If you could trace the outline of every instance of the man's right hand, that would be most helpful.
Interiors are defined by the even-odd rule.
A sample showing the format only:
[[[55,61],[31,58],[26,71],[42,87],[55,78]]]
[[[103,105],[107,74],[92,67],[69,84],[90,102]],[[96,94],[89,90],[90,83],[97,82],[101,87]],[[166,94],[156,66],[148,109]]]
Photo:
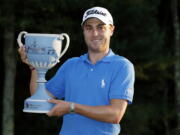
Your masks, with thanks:
[[[28,59],[25,51],[25,47],[24,46],[20,46],[22,47],[19,47],[18,52],[20,56],[22,62],[28,65],[30,65],[28,61]]]
[[[37,73],[34,67],[29,63],[26,52],[25,51],[25,46],[20,46],[22,47],[18,48],[18,52],[20,56],[22,62],[28,65],[31,70],[31,74],[30,87],[30,92],[32,96],[34,93],[35,93],[37,85],[36,83],[37,77]]]

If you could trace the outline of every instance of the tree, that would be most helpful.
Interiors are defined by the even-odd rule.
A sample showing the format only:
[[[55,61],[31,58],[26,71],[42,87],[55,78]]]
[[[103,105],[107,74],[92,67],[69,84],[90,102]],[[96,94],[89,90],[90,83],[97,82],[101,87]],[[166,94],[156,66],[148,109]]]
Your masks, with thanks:
[[[178,0],[172,0],[171,3],[172,20],[173,25],[174,39],[173,37],[174,43],[173,41],[174,45],[175,62],[174,74],[175,74],[174,78],[175,76],[174,82],[175,80],[175,95],[176,103],[177,119],[177,125],[176,132],[175,130],[176,135],[179,135],[180,133],[180,29],[179,25],[178,8]]]
[[[4,61],[4,66],[5,76],[4,81],[3,100],[3,124],[2,129],[3,135],[13,135],[14,133],[14,86],[15,76],[16,66],[16,62],[14,54],[14,50],[13,46],[14,40],[14,21],[13,6],[13,2],[10,0],[4,0],[3,11],[3,17],[6,21],[4,24],[4,32],[3,36],[4,44],[4,57],[3,55]]]
[[[134,103],[133,105],[128,107],[124,120],[121,124],[122,128],[121,135],[129,135],[131,134],[136,135],[143,134],[150,135],[163,134],[170,135],[172,128],[171,119],[174,123],[174,102],[175,96],[173,92],[174,88],[171,84],[175,79],[172,74],[174,70],[172,67],[174,60],[172,57],[172,52],[179,53],[178,49],[173,50],[170,44],[172,37],[172,25],[170,25],[171,18],[169,18],[171,12],[170,7],[171,0],[164,1],[162,0],[128,0],[124,1],[118,0],[102,0],[98,1],[94,0],[89,1],[85,0],[28,0],[24,1],[16,0],[15,4],[16,10],[14,10],[15,18],[15,32],[17,35],[20,31],[24,30],[31,33],[60,33],[65,32],[69,34],[71,39],[70,47],[65,55],[54,69],[50,70],[49,75],[47,72],[47,80],[52,77],[58,67],[68,58],[78,56],[86,52],[86,47],[83,40],[82,31],[80,25],[83,13],[88,8],[94,6],[103,6],[109,9],[113,16],[116,28],[115,33],[112,38],[112,42],[111,46],[112,50],[118,54],[126,57],[134,63],[136,71],[136,77]],[[46,120],[46,116],[34,114],[22,113],[23,103],[24,99],[29,96],[28,89],[29,83],[28,81],[30,72],[28,67],[19,60],[17,71],[16,88],[19,89],[15,92],[16,96],[16,120],[15,118],[16,127],[15,134],[20,135],[26,133],[26,135],[33,134],[57,134],[61,124],[55,120],[50,121],[51,119]],[[9,19],[9,9],[12,7],[5,6],[0,4],[7,13],[3,15],[7,22],[12,22]],[[0,28],[1,33],[9,32],[9,30],[5,30],[14,23],[3,25],[3,32]],[[11,27],[12,35],[6,37],[9,38],[13,35],[13,27]],[[165,6],[164,11],[158,7]],[[4,42],[4,46],[8,47],[6,42],[7,38]],[[5,65],[5,72],[7,77],[7,70]],[[178,73],[179,69],[176,69],[175,73]],[[4,49],[4,54],[8,51]],[[4,60],[6,65],[8,60]],[[7,57],[8,53],[3,56]],[[175,83],[179,83],[177,79]],[[12,90],[10,94],[14,94]],[[2,17],[0,20],[2,23]]]

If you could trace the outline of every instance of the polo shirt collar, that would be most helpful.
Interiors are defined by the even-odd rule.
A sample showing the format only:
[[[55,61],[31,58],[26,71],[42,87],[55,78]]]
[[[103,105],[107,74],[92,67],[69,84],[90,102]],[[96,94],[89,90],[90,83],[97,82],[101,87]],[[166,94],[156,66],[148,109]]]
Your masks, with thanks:
[[[111,62],[112,58],[112,56],[114,56],[115,55],[113,51],[110,49],[109,50],[108,55],[107,55],[104,57],[99,61],[97,62]],[[88,63],[91,63],[88,56],[88,53],[85,54],[80,57],[83,61],[84,61]]]

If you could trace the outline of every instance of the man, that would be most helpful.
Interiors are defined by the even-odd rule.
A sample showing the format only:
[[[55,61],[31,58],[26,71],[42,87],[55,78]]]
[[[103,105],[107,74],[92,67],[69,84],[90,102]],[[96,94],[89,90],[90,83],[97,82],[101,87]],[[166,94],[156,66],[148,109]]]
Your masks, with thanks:
[[[124,114],[128,104],[131,104],[132,102],[134,90],[134,69],[133,65],[130,61],[123,57],[114,54],[110,48],[110,39],[113,34],[114,30],[113,19],[111,15],[107,9],[100,7],[94,7],[85,11],[82,21],[82,26],[84,37],[88,50],[87,54],[81,56],[77,58],[72,58],[66,61],[59,69],[53,78],[46,83],[46,87],[48,92],[51,96],[56,98],[48,101],[56,104],[54,108],[46,115],[51,116],[63,116],[63,124],[59,135],[118,135],[120,131],[120,126],[119,124]],[[31,67],[32,71],[31,85],[30,86],[31,94],[33,94],[35,89],[35,81],[37,76],[36,72],[33,67]],[[27,63],[26,56],[24,52],[24,48],[20,48],[19,51],[23,62]],[[64,100],[60,99],[64,98]]]

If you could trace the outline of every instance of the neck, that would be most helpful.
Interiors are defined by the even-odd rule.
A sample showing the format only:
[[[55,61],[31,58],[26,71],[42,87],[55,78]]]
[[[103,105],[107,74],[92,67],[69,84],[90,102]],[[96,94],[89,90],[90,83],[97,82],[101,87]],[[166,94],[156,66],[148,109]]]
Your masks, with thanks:
[[[95,64],[100,60],[107,55],[108,55],[109,49],[105,50],[107,51],[99,52],[94,52],[88,51],[89,56],[89,60],[90,60],[92,64]]]

